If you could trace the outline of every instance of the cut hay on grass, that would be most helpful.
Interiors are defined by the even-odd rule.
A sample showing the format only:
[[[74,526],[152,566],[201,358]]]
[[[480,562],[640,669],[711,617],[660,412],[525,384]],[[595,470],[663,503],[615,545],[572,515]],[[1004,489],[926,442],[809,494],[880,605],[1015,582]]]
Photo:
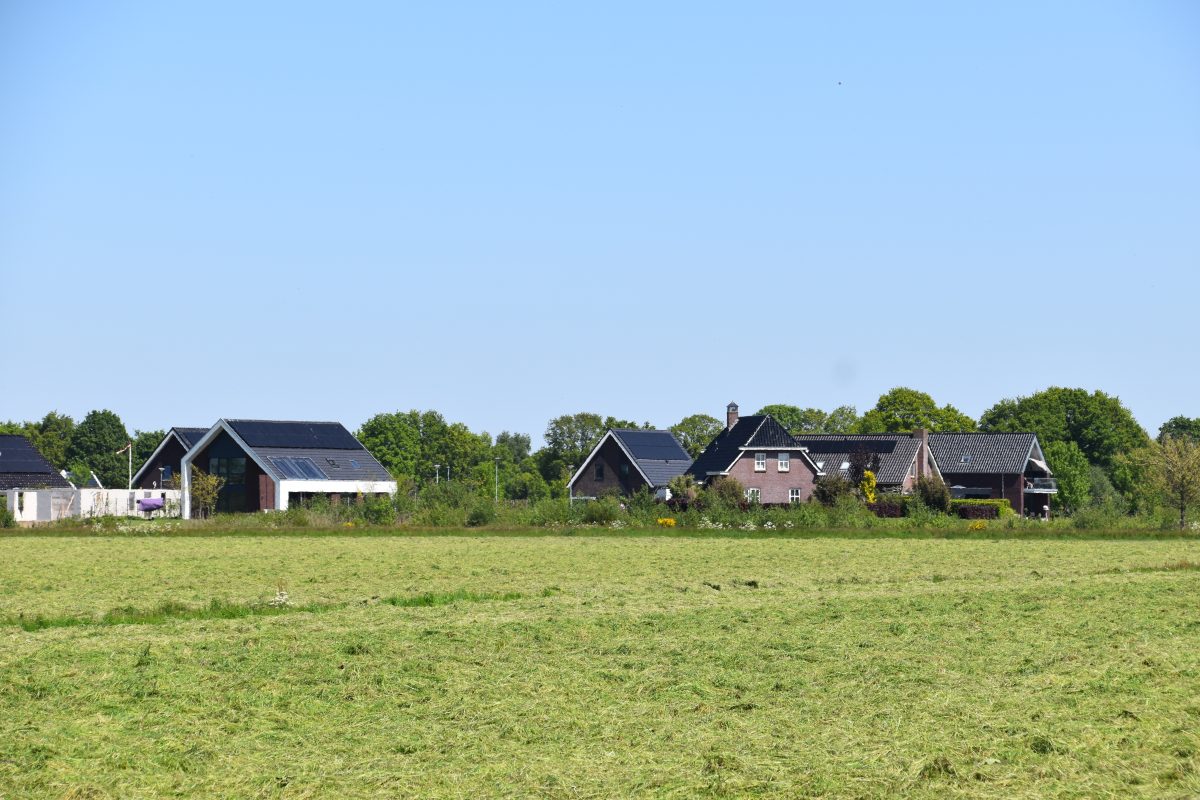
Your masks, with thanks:
[[[804,797],[1193,797],[1200,793],[1200,545],[1195,540],[987,540],[815,538],[285,536],[160,538],[28,536],[0,539],[0,797]]]

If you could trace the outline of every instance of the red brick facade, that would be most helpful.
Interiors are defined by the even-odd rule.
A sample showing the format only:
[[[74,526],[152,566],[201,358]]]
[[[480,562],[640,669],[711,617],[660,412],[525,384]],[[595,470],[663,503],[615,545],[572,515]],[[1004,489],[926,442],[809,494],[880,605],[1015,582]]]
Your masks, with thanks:
[[[755,451],[744,451],[727,473],[747,489],[758,489],[760,504],[789,504],[790,489],[799,489],[799,502],[805,502],[812,496],[816,474],[799,449],[790,451],[771,450],[763,451],[766,455],[766,471],[755,471]],[[778,470],[780,452],[789,452],[790,469],[784,473]]]

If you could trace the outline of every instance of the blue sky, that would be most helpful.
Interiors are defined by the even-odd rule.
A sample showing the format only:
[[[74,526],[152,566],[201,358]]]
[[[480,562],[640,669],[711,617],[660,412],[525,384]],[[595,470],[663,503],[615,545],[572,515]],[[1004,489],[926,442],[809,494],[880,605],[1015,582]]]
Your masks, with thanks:
[[[585,410],[668,425],[693,412],[720,415],[731,398],[749,412],[768,402],[867,408],[890,386],[909,385],[976,416],[997,400],[1060,384],[1117,393],[1149,430],[1175,414],[1200,416],[1200,371],[1195,350],[1200,251],[1200,4],[1180,2],[734,4],[388,3],[6,3],[0,7],[0,332],[5,342],[0,417],[21,419],[110,407],[137,429],[209,424],[218,417],[338,419],[353,427],[378,411],[431,407],[478,430],[541,433],[551,416]]]

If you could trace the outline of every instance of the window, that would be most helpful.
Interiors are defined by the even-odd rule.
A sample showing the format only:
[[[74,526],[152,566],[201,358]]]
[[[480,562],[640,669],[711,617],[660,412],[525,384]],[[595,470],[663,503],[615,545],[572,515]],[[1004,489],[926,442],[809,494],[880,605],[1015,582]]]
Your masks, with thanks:
[[[777,468],[778,472],[790,472],[790,452],[780,452],[778,457]]]
[[[823,470],[825,463],[824,461],[819,461],[815,463],[818,469],[819,470]]]
[[[850,465],[851,464],[847,461],[843,461],[841,464],[840,468],[841,470],[845,470],[849,469]]]
[[[965,464],[969,464],[971,460],[970,454],[964,454],[961,458],[961,463]]]
[[[628,463],[622,463],[619,468],[620,477],[625,478],[629,477],[630,469]]]
[[[757,452],[755,455],[755,459],[754,468],[755,472],[766,472],[766,452]]]
[[[597,461],[594,466],[594,481],[604,481],[604,465],[602,461]]]
[[[171,466],[165,466],[162,470],[161,476],[163,483],[172,479],[173,475],[172,468]]]
[[[789,503],[799,503],[801,500],[801,490],[798,488],[790,488],[789,491]]]
[[[752,503],[758,503],[760,499],[760,490],[757,488],[747,488],[744,493],[746,501]]]

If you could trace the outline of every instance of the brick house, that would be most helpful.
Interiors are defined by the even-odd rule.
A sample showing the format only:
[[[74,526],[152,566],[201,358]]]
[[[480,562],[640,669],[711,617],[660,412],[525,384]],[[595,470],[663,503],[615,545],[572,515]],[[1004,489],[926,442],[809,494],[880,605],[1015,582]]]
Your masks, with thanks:
[[[1057,493],[1056,483],[1036,435],[1032,433],[930,433],[928,437],[929,449],[942,477],[954,498],[1007,499],[1018,514],[1048,515],[1049,495]]]
[[[917,479],[923,475],[937,475],[937,466],[920,431],[911,436],[903,434],[800,434],[793,437],[798,445],[804,448],[821,472],[848,477],[851,458],[856,452],[863,451],[870,455],[879,492],[910,493],[915,487]]]
[[[824,474],[787,430],[770,415],[739,416],[737,403],[730,403],[727,409],[727,426],[709,444],[688,470],[700,484],[706,483],[718,476],[727,476],[735,479],[744,487],[746,500],[767,505],[780,505],[807,501],[812,495],[816,479]]]
[[[571,499],[594,499],[605,493],[615,493],[628,496],[643,488],[649,489],[661,499],[669,499],[668,483],[674,478],[686,472],[693,461],[672,432],[665,430],[645,430],[609,429],[600,440],[569,480],[568,487]]]

